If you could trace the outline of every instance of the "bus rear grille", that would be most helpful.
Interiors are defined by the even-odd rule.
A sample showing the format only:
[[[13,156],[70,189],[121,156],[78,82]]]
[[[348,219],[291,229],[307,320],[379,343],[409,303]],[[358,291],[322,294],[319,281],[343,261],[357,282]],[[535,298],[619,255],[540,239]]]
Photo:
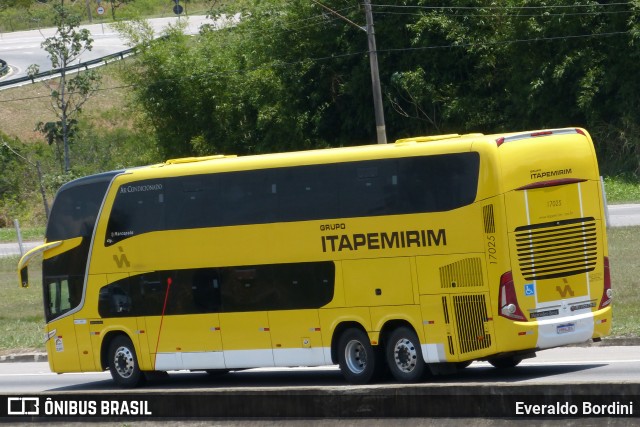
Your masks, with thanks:
[[[593,217],[572,220],[560,221],[538,224],[516,228],[516,244],[519,266],[525,280],[537,280],[563,277],[592,271],[595,267],[597,258],[597,242],[596,223]]]
[[[485,331],[485,322],[488,321],[485,296],[482,294],[474,295],[457,295],[453,296],[453,300],[460,351],[462,353],[467,353],[491,347],[491,335]]]

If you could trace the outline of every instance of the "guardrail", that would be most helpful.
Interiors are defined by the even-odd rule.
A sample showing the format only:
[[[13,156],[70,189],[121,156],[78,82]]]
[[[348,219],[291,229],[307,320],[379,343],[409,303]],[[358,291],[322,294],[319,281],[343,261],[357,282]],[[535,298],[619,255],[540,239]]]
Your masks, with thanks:
[[[70,66],[65,69],[66,72],[72,72],[95,67],[101,65],[105,65],[111,62],[124,59],[124,58],[135,54],[135,48],[131,48],[126,50],[81,63]],[[0,81],[0,88],[11,86],[26,82],[35,83],[36,81],[45,80],[56,76],[62,73],[63,69],[55,69],[46,71],[40,72],[32,76],[26,76],[4,81]],[[5,61],[0,60],[0,76],[3,74],[1,64],[4,64],[4,68],[9,68]]]

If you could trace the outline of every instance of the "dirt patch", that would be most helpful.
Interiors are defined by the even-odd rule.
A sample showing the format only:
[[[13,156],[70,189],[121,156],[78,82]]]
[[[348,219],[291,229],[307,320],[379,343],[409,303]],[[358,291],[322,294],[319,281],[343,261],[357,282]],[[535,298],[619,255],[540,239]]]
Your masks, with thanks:
[[[35,130],[37,123],[57,120],[51,103],[50,90],[41,82],[14,88],[0,90],[0,130],[9,136],[18,138],[24,142],[43,141],[44,139],[41,133]],[[82,115],[98,128],[107,127],[113,127],[113,120],[105,120],[105,117],[122,115],[126,117],[127,93],[131,90],[118,76],[121,63],[112,63],[98,69],[102,79],[100,90],[93,95],[82,108]],[[127,119],[118,121],[118,127],[128,126]]]

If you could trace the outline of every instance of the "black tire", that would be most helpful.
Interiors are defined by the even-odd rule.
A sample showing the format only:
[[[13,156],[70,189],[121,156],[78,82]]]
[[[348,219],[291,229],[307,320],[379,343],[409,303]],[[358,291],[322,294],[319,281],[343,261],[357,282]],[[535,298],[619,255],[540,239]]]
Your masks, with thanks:
[[[463,370],[469,366],[471,365],[472,361],[466,361],[462,362],[456,362],[456,369],[459,370]]]
[[[515,367],[523,360],[517,357],[511,356],[496,358],[487,361],[496,368],[501,369],[507,369]]]
[[[144,383],[145,377],[140,369],[135,349],[132,342],[127,336],[119,335],[109,344],[108,361],[108,366],[112,377],[115,383],[124,388],[134,388]]]
[[[406,327],[400,327],[393,331],[386,342],[386,359],[390,370],[393,376],[397,381],[405,383],[411,383],[420,381],[425,376],[425,363],[423,357],[419,340],[416,333],[410,328]]]
[[[217,377],[225,375],[229,373],[231,371],[227,369],[210,369],[205,371],[210,377]]]
[[[343,375],[348,382],[354,384],[367,384],[372,380],[376,372],[376,361],[375,352],[367,334],[363,331],[355,328],[351,328],[342,333],[338,342],[338,359],[340,368]]]

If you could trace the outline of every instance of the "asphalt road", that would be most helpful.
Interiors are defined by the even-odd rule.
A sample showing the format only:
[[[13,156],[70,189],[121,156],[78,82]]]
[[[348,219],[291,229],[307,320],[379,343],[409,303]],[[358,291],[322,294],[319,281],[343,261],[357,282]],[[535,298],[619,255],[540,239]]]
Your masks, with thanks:
[[[537,358],[524,360],[517,368],[505,370],[495,369],[486,362],[476,362],[457,374],[438,376],[427,381],[431,387],[470,386],[479,384],[500,386],[505,384],[532,385],[576,384],[591,383],[595,384],[640,383],[640,346],[592,346],[588,347],[564,347],[537,352]],[[200,392],[215,390],[238,391],[248,391],[273,387],[303,390],[315,387],[328,387],[337,391],[356,388],[367,389],[382,389],[398,387],[396,382],[362,386],[355,386],[347,384],[336,366],[317,368],[265,368],[248,370],[215,377],[202,373],[181,371],[171,372],[168,376],[151,380],[143,390],[150,391],[165,391],[188,390]],[[109,373],[76,373],[59,375],[51,373],[47,362],[0,363],[0,392],[33,393],[62,391],[80,393],[107,392],[126,393],[113,384]],[[420,385],[405,385],[401,387],[419,387]]]
[[[10,67],[10,73],[2,77],[0,81],[13,79],[26,76],[28,67],[33,64],[40,65],[40,71],[47,71],[51,69],[51,63],[45,51],[41,48],[41,44],[46,38],[54,35],[56,30],[52,28],[6,33],[0,33],[0,58],[7,62]],[[83,52],[74,64],[84,62],[120,52],[129,48],[123,38],[109,24],[92,24],[82,26],[90,31],[93,39],[92,50]],[[185,33],[190,34],[196,34],[203,23],[214,23],[205,16],[183,16],[181,17],[159,18],[148,20],[155,32],[155,36],[160,36],[166,27],[181,22],[186,24]]]
[[[618,204],[616,205],[610,205],[608,211],[610,226],[616,227],[627,226],[636,226],[640,225],[640,204]]]
[[[346,383],[336,367],[309,369],[256,369],[214,377],[201,373],[174,372],[149,382],[146,387],[134,390],[123,390],[116,387],[107,373],[51,374],[46,363],[0,363],[0,413],[2,400],[21,403],[21,396],[39,400],[40,407],[44,407],[45,401],[60,402],[59,414],[68,414],[68,402],[94,402],[100,408],[111,405],[122,408],[123,402],[142,402],[152,419],[159,420],[168,417],[190,421],[194,418],[232,421],[232,425],[245,425],[246,420],[267,419],[278,425],[290,420],[327,418],[342,419],[341,427],[363,418],[386,419],[385,425],[406,423],[405,416],[421,420],[463,417],[472,418],[471,425],[478,425],[474,419],[516,418],[510,424],[529,425],[518,420],[540,407],[575,407],[577,417],[564,417],[563,425],[600,426],[603,419],[591,418],[595,413],[585,411],[585,403],[600,410],[625,406],[628,412],[607,417],[606,425],[633,425],[640,405],[640,346],[615,347],[593,346],[551,349],[539,352],[537,358],[526,360],[518,367],[506,370],[498,370],[483,362],[477,362],[456,374],[431,378],[419,384],[401,384],[391,381],[376,384],[355,386]],[[131,417],[122,417],[122,413],[111,414],[111,420],[131,421]],[[48,420],[47,415],[40,412],[40,421]],[[529,420],[545,417],[529,414]],[[443,425],[437,422],[418,425]]]

